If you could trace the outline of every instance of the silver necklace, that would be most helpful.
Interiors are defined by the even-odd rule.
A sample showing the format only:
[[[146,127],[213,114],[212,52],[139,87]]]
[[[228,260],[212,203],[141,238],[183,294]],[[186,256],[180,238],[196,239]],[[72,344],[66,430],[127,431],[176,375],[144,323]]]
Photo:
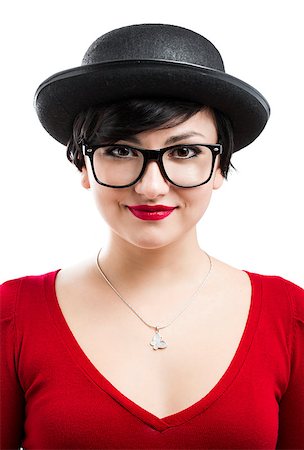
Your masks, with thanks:
[[[188,303],[186,305],[169,323],[163,326],[153,325],[150,324],[145,321],[132,307],[121,295],[112,284],[103,271],[100,265],[99,260],[101,249],[100,249],[97,255],[96,263],[99,271],[107,283],[116,294],[131,310],[144,324],[150,328],[154,329],[155,332],[152,339],[150,343],[154,350],[167,348],[167,343],[163,339],[159,332],[159,330],[166,328],[174,322],[190,305],[199,291],[205,283],[211,271],[212,267],[212,262],[210,256],[205,252],[209,260],[209,265],[210,263],[209,269],[207,273],[195,291],[191,296]]]

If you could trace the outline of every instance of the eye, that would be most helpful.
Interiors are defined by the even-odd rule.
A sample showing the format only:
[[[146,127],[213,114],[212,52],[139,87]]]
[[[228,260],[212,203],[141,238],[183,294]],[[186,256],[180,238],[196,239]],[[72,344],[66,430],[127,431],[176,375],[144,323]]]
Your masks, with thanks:
[[[130,147],[126,146],[110,146],[105,149],[106,156],[107,155],[112,156],[114,157],[123,159],[124,158],[129,158],[136,157],[138,156],[138,152],[134,149]]]
[[[194,146],[181,146],[175,148],[169,153],[170,157],[172,157],[180,159],[188,159],[194,157],[196,157],[201,151],[200,149]]]

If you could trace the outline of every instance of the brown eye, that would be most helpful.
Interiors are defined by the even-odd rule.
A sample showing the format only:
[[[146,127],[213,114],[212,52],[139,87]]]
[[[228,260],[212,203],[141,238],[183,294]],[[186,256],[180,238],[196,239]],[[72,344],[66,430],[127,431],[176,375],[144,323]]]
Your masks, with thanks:
[[[177,158],[180,159],[188,159],[197,156],[200,152],[200,150],[199,149],[195,147],[185,146],[180,146],[182,147],[178,147],[171,151],[170,156],[171,157]]]
[[[130,147],[126,146],[109,146],[106,150],[106,154],[117,158],[128,158],[132,157],[133,158],[138,156],[138,152],[134,149]]]

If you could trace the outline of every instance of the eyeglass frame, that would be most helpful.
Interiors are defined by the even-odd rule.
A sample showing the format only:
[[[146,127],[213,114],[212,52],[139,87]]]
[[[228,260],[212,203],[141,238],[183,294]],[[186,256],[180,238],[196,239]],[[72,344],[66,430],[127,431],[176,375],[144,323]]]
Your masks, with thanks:
[[[117,189],[129,187],[135,185],[143,176],[150,161],[155,161],[157,164],[164,179],[168,181],[175,186],[186,189],[200,186],[209,182],[212,176],[214,169],[216,158],[219,155],[223,154],[223,147],[221,143],[213,144],[176,144],[172,146],[152,150],[135,147],[125,144],[106,144],[88,145],[85,141],[81,141],[81,145],[83,156],[88,156],[90,161],[93,174],[96,182],[101,185],[112,188],[117,188]],[[207,180],[196,185],[190,186],[182,186],[175,183],[168,176],[164,167],[163,160],[163,155],[169,150],[183,146],[188,147],[197,146],[203,146],[208,148],[212,154],[212,162],[210,174]],[[98,178],[95,171],[93,159],[95,151],[99,148],[104,147],[111,147],[111,146],[127,148],[138,151],[143,155],[143,166],[139,175],[134,181],[126,185],[120,186],[111,185],[101,182]]]

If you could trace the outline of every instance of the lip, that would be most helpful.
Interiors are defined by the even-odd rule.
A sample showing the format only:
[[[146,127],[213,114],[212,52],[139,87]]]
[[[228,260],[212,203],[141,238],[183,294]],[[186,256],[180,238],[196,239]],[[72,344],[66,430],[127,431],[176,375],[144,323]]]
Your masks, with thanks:
[[[170,215],[176,208],[177,207],[173,207],[164,205],[131,205],[133,206],[128,206],[129,211],[136,217],[142,220],[160,220],[164,219]]]

